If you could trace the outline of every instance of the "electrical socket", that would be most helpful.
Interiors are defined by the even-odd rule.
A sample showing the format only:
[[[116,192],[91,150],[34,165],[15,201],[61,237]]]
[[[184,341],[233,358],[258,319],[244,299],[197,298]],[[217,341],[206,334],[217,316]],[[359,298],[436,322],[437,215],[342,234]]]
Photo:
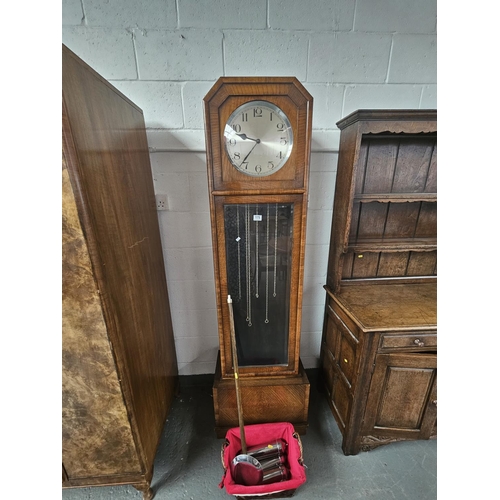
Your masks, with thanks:
[[[158,211],[162,210],[166,210],[168,209],[167,200],[167,196],[164,194],[157,194],[155,195],[156,199],[156,207]]]

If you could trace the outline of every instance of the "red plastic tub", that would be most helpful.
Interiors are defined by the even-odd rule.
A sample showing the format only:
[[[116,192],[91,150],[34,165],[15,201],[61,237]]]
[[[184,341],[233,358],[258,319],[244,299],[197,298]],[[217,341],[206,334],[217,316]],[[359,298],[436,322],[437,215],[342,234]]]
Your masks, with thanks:
[[[303,461],[303,455],[302,444],[298,433],[296,433],[292,424],[287,422],[258,424],[245,426],[245,437],[248,448],[278,439],[282,439],[288,444],[287,453],[287,462],[290,473],[290,478],[286,480],[269,484],[250,486],[236,484],[231,476],[230,463],[237,454],[241,452],[240,427],[230,429],[227,433],[221,455],[224,472],[221,483],[219,484],[220,488],[226,488],[227,493],[244,500],[279,498],[291,497],[297,488],[306,481],[305,468]]]

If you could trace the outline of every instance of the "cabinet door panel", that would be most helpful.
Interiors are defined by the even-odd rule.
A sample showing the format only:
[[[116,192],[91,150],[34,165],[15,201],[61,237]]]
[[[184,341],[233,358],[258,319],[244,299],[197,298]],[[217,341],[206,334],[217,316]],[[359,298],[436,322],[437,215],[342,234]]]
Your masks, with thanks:
[[[413,435],[414,439],[425,439],[429,437],[436,415],[434,400],[435,400],[437,371],[436,366],[436,356],[423,354],[379,354],[376,359],[364,421],[364,433],[380,436],[397,435],[408,437]]]
[[[326,325],[326,334],[325,338],[326,344],[334,359],[338,359],[338,351],[339,339],[340,335],[339,330],[337,326],[328,313]]]
[[[348,341],[346,336],[342,336],[340,346],[340,353],[338,361],[340,369],[345,376],[350,386],[352,386],[354,378],[355,373],[356,355],[356,345],[354,345],[349,341]]]
[[[347,422],[350,414],[350,410],[352,402],[352,397],[345,383],[339,376],[335,374],[334,379],[331,396],[332,403],[335,410],[340,421],[341,426],[343,430],[347,426]]]
[[[414,368],[388,367],[386,374],[385,385],[380,407],[375,424],[378,427],[391,427],[413,429],[417,429],[421,420],[422,411],[425,407],[425,403],[428,395],[428,389],[432,381],[434,373],[432,369],[428,368]]]

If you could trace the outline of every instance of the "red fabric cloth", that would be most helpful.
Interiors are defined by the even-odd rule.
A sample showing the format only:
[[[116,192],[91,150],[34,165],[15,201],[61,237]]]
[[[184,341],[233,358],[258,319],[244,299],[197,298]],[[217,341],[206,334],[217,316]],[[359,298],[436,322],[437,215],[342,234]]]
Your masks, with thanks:
[[[287,451],[287,462],[290,472],[290,479],[270,484],[251,486],[236,484],[231,476],[230,463],[237,454],[241,452],[240,427],[230,429],[226,434],[226,439],[228,443],[225,447],[223,453],[223,459],[225,470],[220,486],[225,487],[228,494],[240,496],[249,495],[259,495],[279,492],[285,490],[294,490],[306,481],[305,469],[302,463],[302,454],[298,439],[293,436],[295,431],[293,425],[287,422],[245,425],[245,437],[248,448],[281,438],[288,444]]]

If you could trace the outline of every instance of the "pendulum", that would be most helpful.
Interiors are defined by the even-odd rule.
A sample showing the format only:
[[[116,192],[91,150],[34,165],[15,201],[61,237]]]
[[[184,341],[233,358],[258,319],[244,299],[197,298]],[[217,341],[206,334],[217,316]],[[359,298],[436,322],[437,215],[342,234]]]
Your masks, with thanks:
[[[269,211],[269,204],[267,204],[266,233],[266,290],[265,313],[265,324],[269,323],[268,314],[268,302],[269,296],[268,298],[269,280],[269,224],[270,220]]]

